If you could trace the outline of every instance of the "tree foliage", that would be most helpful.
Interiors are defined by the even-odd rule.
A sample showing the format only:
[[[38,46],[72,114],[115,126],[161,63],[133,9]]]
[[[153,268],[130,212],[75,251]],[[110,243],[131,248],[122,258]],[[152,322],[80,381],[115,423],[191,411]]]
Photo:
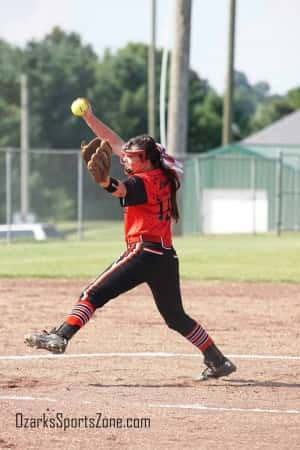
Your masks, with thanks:
[[[288,101],[284,98],[276,97],[270,101],[263,103],[259,104],[253,117],[251,123],[251,127],[253,131],[258,131],[263,128],[278,120],[288,114],[294,111],[294,109]]]
[[[118,50],[114,55],[107,51],[104,56],[103,60],[99,61],[97,75],[97,82],[94,87],[92,100],[94,105],[95,112],[119,134],[122,138],[126,140],[135,135],[147,132],[147,46],[140,44],[128,44],[125,48]]]
[[[287,96],[287,100],[289,105],[294,109],[299,109],[300,107],[300,87],[298,87],[288,91]]]
[[[30,147],[39,149],[48,148],[64,149],[79,148],[81,140],[91,138],[92,134],[83,121],[70,114],[70,105],[74,98],[81,96],[89,98],[97,115],[125,139],[147,132],[147,76],[148,46],[140,43],[131,43],[113,53],[108,49],[101,59],[90,45],[84,45],[79,34],[66,32],[56,27],[41,40],[31,40],[22,50],[0,39],[0,109],[4,112],[0,117],[0,147],[11,146],[18,147],[20,140],[20,74],[24,73],[28,74],[30,106]],[[262,82],[251,85],[245,74],[235,71],[234,94],[234,113],[235,139],[240,139],[300,107],[300,87],[293,89],[284,96],[271,95],[268,83]],[[188,140],[188,151],[195,153],[203,152],[221,145],[223,99],[210,85],[208,81],[202,78],[194,71],[190,69],[188,108],[189,117]],[[38,159],[31,174],[31,184],[39,207],[38,214],[44,218],[52,214],[58,204],[62,215],[67,210],[69,217],[75,214],[75,202],[70,201],[71,194],[74,190],[73,181],[74,173],[77,169],[76,159],[66,167],[58,159],[50,160],[50,156],[46,155]],[[156,92],[159,93],[162,52],[159,48],[156,52]],[[159,141],[159,98],[157,94],[156,137]],[[66,187],[64,191],[56,185],[57,178],[64,178]],[[0,190],[1,204],[4,204],[4,189],[2,184]],[[42,177],[47,173],[47,189]],[[99,196],[99,191],[92,191],[94,196]],[[3,221],[3,206],[0,215]]]
[[[21,67],[22,67],[23,55],[22,51],[17,48],[12,46],[4,41],[0,39],[0,53],[1,57],[0,72],[0,106],[1,110],[0,129],[0,146],[18,146],[20,138],[20,112],[19,108],[20,98],[20,92],[19,87]]]
[[[34,125],[31,129],[31,143],[32,147],[72,148],[77,147],[83,134],[84,124],[70,114],[70,105],[73,99],[79,95],[89,97],[90,91],[96,82],[96,70],[97,56],[89,45],[83,45],[79,36],[75,33],[66,34],[60,28],[56,28],[41,41],[30,41],[25,49],[23,71],[28,74],[30,90],[30,116]]]
[[[1,109],[7,113],[0,118],[0,145],[18,145],[19,141],[20,100],[19,85],[20,73],[27,73],[29,79],[30,97],[30,143],[32,147],[76,148],[81,140],[92,136],[85,124],[70,114],[70,105],[73,99],[79,95],[91,98],[96,113],[125,139],[137,134],[147,132],[147,71],[148,49],[147,44],[131,43],[113,53],[108,49],[100,59],[91,46],[83,44],[79,35],[75,33],[67,33],[57,27],[42,40],[29,42],[23,50],[14,47],[4,41],[0,41],[1,64],[0,69]],[[289,91],[286,97],[271,95],[268,83],[262,82],[251,85],[245,74],[236,71],[234,85],[234,122],[239,132],[237,138],[241,138],[300,106],[300,88]],[[190,69],[189,86],[189,119],[188,152],[202,152],[220,145],[221,139],[223,99],[213,90],[208,81],[203,79],[194,71]],[[163,53],[157,49],[156,58],[156,91],[159,92],[161,58]],[[156,139],[159,139],[159,100],[157,95]]]

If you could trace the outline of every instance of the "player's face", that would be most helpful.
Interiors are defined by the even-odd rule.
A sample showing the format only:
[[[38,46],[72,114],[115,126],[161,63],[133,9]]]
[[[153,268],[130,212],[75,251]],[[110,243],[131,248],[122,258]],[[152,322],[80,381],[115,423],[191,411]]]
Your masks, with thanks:
[[[125,172],[130,173],[136,173],[141,172],[145,170],[146,163],[145,162],[144,152],[143,151],[139,151],[139,149],[133,148],[132,147],[131,151],[125,152],[122,156],[122,163],[124,164]]]

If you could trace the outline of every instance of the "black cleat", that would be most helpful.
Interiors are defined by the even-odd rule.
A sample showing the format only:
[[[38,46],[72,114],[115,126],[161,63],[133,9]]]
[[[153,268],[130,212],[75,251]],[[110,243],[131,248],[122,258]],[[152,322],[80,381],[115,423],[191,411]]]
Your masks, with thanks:
[[[56,354],[64,353],[68,343],[67,339],[57,334],[56,333],[56,328],[50,332],[45,331],[45,330],[41,333],[30,333],[25,336],[24,341],[29,347],[34,347],[38,349],[44,349]]]
[[[222,364],[217,366],[212,363],[212,362],[205,360],[204,359],[204,363],[208,366],[207,367],[197,379],[196,377],[196,381],[204,381],[212,378],[216,379],[227,376],[236,371],[237,369],[236,367],[229,359],[225,358]]]

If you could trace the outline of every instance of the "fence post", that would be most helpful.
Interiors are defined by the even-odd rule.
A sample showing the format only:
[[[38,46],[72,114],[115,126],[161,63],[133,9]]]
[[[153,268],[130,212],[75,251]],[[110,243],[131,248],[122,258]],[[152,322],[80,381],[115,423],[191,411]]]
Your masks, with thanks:
[[[78,239],[81,240],[83,239],[83,164],[81,154],[79,151],[78,154],[77,158],[78,164],[78,170],[77,179],[78,177],[77,186],[77,190],[78,206],[77,210],[78,232]]]
[[[283,190],[283,152],[281,151],[279,156],[279,160],[277,164],[277,228],[276,226],[277,235],[279,236],[281,235],[282,227],[282,212]]]
[[[253,204],[252,210],[253,234],[256,234],[256,157],[253,157],[251,160],[251,179],[252,199],[252,206]]]
[[[294,177],[293,184],[294,193],[293,195],[294,199],[293,212],[293,227],[294,231],[298,231],[299,230],[298,219],[298,213],[297,215],[298,207],[299,194],[298,177],[299,171],[297,167],[299,158],[296,158],[297,164],[296,168],[294,170],[294,174],[293,172]]]
[[[12,200],[12,191],[11,187],[12,185],[11,181],[12,177],[11,171],[12,173],[12,166],[11,161],[12,157],[11,150],[7,148],[6,153],[6,222],[7,228],[6,239],[7,243],[11,243],[11,232]]]
[[[296,172],[296,200],[295,204],[296,214],[295,212],[296,218],[296,230],[299,231],[299,222],[300,224],[299,217],[299,210],[298,206],[300,198],[300,184],[299,180],[300,174],[300,169],[297,169]],[[300,157],[298,157],[298,161],[300,162]],[[300,168],[300,163],[299,166]]]
[[[203,214],[202,207],[201,182],[200,167],[201,163],[201,159],[200,158],[195,158],[194,160],[195,164],[194,165],[195,175],[195,179],[196,201],[196,211],[198,211],[196,228],[198,232],[203,232]]]

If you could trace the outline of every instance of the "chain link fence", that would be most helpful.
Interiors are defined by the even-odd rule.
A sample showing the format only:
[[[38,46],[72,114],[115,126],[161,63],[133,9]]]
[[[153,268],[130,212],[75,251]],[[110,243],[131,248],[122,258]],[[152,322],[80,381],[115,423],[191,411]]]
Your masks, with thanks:
[[[205,206],[205,195],[212,190],[235,190],[247,192],[250,199],[253,223],[252,232],[257,233],[256,220],[262,191],[266,194],[267,204],[267,231],[274,231],[278,234],[286,230],[300,231],[300,152],[278,151],[277,157],[263,157],[243,152],[232,154],[217,154],[212,152],[191,158],[185,164],[185,173],[183,183],[181,220],[183,234],[194,232],[204,233],[208,210]],[[91,221],[122,220],[122,210],[117,200],[94,183],[86,169],[79,150],[35,149],[28,152],[29,168],[28,186],[29,212],[35,222],[44,222],[58,226],[65,222],[72,222],[80,240],[84,238],[84,224]],[[9,225],[21,219],[21,189],[20,148],[1,148],[0,153],[0,223]],[[125,178],[117,156],[112,159],[112,174],[118,178]],[[224,215],[240,214],[235,211],[226,211]]]
[[[87,221],[110,220],[122,220],[122,211],[118,201],[94,183],[86,168],[79,150],[34,149],[28,151],[28,165],[29,169],[28,184],[28,217],[36,222],[46,222],[54,225],[58,225],[63,222],[74,222],[77,227],[79,239],[83,238],[83,224]],[[9,225],[22,220],[21,190],[20,148],[1,148],[0,153],[0,223]],[[118,158],[113,156],[112,167],[112,172],[118,179],[124,177]]]

